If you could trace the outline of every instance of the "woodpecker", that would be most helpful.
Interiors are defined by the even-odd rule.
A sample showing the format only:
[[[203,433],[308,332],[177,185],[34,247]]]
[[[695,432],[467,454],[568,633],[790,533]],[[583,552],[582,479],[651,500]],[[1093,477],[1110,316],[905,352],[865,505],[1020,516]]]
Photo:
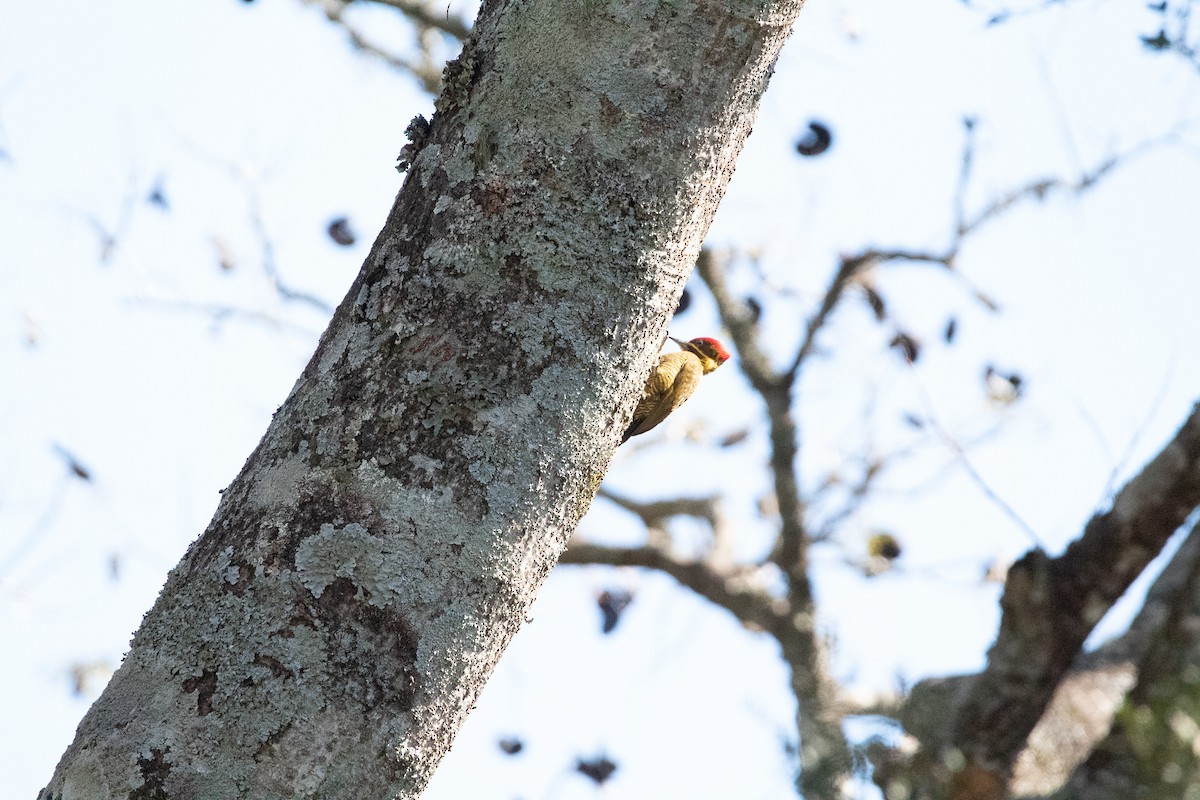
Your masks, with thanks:
[[[681,351],[663,355],[645,383],[642,396],[637,405],[630,423],[623,436],[622,443],[633,436],[647,432],[659,424],[672,412],[683,404],[693,393],[702,375],[712,372],[731,356],[716,339],[705,337],[684,341],[669,337],[681,347]]]

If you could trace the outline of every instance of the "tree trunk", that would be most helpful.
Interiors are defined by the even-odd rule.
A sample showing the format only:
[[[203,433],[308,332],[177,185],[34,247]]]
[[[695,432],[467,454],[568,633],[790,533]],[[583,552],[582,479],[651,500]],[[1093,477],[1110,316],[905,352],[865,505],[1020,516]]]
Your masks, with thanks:
[[[751,123],[772,65],[803,0],[655,4],[558,0],[486,1],[462,55],[448,66],[432,127],[413,126],[412,167],[383,230],[300,379],[221,503],[209,528],[174,569],[107,690],[90,709],[41,798],[418,797],[602,479]]]

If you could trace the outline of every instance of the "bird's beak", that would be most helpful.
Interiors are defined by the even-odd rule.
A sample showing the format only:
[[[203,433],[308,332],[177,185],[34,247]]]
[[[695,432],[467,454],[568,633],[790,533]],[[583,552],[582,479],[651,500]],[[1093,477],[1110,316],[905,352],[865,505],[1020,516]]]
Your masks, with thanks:
[[[687,343],[686,341],[678,339],[672,336],[668,336],[669,339],[674,342],[681,347],[687,349],[685,346]]]

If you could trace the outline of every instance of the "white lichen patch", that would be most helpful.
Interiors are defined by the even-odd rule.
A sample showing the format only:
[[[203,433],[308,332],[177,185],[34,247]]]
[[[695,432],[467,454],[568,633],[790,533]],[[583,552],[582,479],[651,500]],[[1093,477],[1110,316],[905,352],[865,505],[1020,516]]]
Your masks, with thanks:
[[[382,575],[382,567],[387,559],[381,548],[382,541],[374,537],[360,523],[350,523],[341,528],[325,522],[317,534],[304,539],[298,547],[295,560],[297,578],[316,598],[320,598],[326,588],[339,578],[349,578],[357,587],[370,589],[371,601],[377,605],[385,605],[393,594]]]
[[[299,453],[283,458],[271,466],[262,479],[255,482],[249,500],[257,508],[286,508],[294,505],[300,483],[310,475],[311,469],[306,463],[307,451],[303,456]],[[318,444],[318,452],[322,449]]]
[[[218,575],[227,575],[229,569],[231,564],[231,560],[233,553],[233,546],[227,546],[214,557],[213,568]]]

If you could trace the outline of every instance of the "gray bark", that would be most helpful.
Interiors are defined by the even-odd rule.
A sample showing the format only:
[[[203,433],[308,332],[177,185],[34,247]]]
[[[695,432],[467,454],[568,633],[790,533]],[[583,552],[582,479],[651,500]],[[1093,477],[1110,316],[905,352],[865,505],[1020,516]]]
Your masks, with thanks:
[[[955,797],[987,797],[978,786],[1004,786],[1016,758],[1093,628],[1200,503],[1200,409],[1198,405],[1166,448],[1120,491],[1108,512],[1094,516],[1081,535],[1061,556],[1052,559],[1039,549],[1029,552],[1009,569],[1001,604],[1003,612],[999,634],[989,653],[988,666],[972,684],[955,720],[952,745],[967,759],[959,785],[973,788],[956,791]]]
[[[471,39],[449,68],[429,134],[405,151],[413,165],[383,230],[300,379],[222,501],[210,526],[175,568],[108,688],[86,715],[42,798],[416,797],[420,794],[602,479],[749,128],[772,65],[803,0],[652,3],[499,0],[485,3]]]
[[[1165,585],[1159,597],[1150,597],[1141,616],[1153,618],[1129,649],[1136,660],[1137,683],[1113,712],[1107,733],[1074,772],[1063,790],[1054,795],[1055,800],[1135,800],[1139,798],[1162,799],[1196,797],[1200,786],[1200,673],[1200,554],[1200,525],[1195,527],[1157,583]]]
[[[1107,610],[1200,505],[1200,408],[1197,404],[1171,442],[1117,494],[1109,511],[1095,516],[1062,556],[1052,559],[1036,549],[1012,566],[1006,581],[1001,628],[983,673],[922,681],[913,690],[898,719],[921,746],[914,754],[877,747],[872,753],[876,781],[889,797],[965,800],[993,800],[1013,796],[1051,796],[1055,798],[1174,797],[1200,775],[1192,748],[1200,733],[1180,745],[1174,728],[1200,731],[1194,687],[1197,647],[1200,526],[1195,526],[1148,593],[1143,608],[1126,634],[1091,653],[1081,653],[1082,643]],[[1130,789],[1150,786],[1165,774],[1164,784],[1144,796]],[[1004,755],[989,768],[982,752]]]

